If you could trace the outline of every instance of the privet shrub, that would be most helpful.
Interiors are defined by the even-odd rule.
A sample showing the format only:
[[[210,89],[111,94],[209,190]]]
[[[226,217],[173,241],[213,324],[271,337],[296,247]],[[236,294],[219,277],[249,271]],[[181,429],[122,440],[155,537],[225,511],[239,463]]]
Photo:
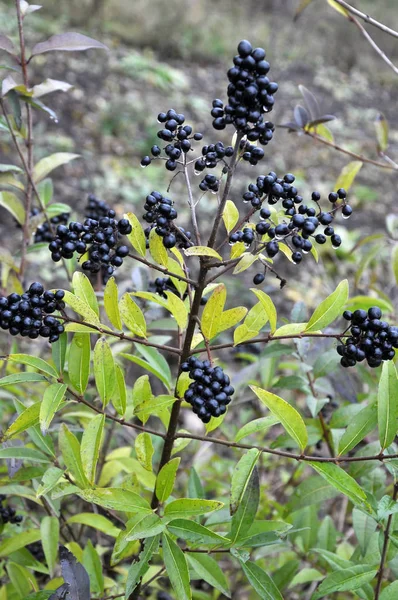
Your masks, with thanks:
[[[2,287],[0,319],[5,349],[0,382],[3,413],[1,493],[0,600],[140,598],[212,599],[223,598],[396,598],[398,594],[397,450],[398,381],[394,361],[398,335],[388,297],[350,296],[346,278],[322,298],[309,320],[302,304],[278,315],[273,299],[283,296],[288,262],[293,281],[324,245],[337,249],[345,244],[334,225],[352,214],[347,192],[359,167],[356,161],[348,166],[326,198],[317,191],[303,198],[292,173],[277,174],[264,148],[273,143],[274,125],[268,119],[278,92],[264,50],[243,39],[229,71],[225,97],[212,101],[209,143],[173,108],[159,113],[159,141],[141,161],[143,168],[158,160],[185,180],[187,210],[172,200],[172,190],[149,190],[141,212],[121,214],[91,194],[86,207],[77,211],[52,199],[51,171],[77,157],[63,152],[34,161],[32,115],[41,110],[56,118],[41,96],[70,86],[51,79],[30,87],[29,64],[38,54],[105,47],[101,43],[76,33],[58,34],[26,51],[23,20],[39,8],[22,0],[16,4],[19,32],[19,51],[7,36],[0,36],[0,48],[11,56],[15,68],[3,78],[1,133],[15,151],[15,165],[1,165],[1,204],[19,223],[22,239],[18,254],[2,253]],[[302,90],[308,108],[298,107],[288,128],[322,137],[330,115],[317,114],[317,101],[307,89]],[[48,260],[58,263],[57,280],[65,269],[65,288],[31,280],[29,266],[43,247]],[[344,381],[346,368],[357,368],[364,385],[353,403],[342,392],[331,398],[328,376]],[[117,281],[122,264],[141,265],[151,278],[149,289],[133,289],[122,279],[124,294],[119,293]],[[227,298],[226,274],[244,278],[251,269],[251,306],[237,306],[236,293]],[[242,197],[233,186],[243,161],[256,167]],[[236,375],[231,352],[234,347],[251,367]],[[201,209],[200,199],[212,193],[211,211]],[[225,128],[233,138],[230,145],[218,139]],[[272,297],[263,291],[264,284],[275,290]],[[162,307],[163,319],[159,320],[155,305]],[[210,460],[202,451],[211,446]]]

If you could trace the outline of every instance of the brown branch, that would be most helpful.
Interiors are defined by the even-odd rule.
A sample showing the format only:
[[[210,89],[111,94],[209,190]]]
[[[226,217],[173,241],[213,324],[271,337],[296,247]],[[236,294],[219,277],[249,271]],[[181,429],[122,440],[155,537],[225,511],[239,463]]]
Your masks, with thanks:
[[[393,515],[391,513],[388,517],[384,534],[384,538],[382,551],[381,555],[379,571],[378,572],[374,599],[377,600],[379,599],[385,566],[387,556],[387,552],[389,543],[389,535],[391,527]],[[398,481],[394,485],[394,489],[392,497],[392,501],[396,501],[398,496]]]
[[[344,8],[352,14],[357,16],[363,20],[367,23],[373,26],[394,37],[398,38],[398,32],[390,28],[368,15],[355,8],[343,0],[335,0],[335,2]]]
[[[197,282],[191,279],[169,271],[167,268],[156,264],[149,261],[143,257],[137,255],[129,254],[129,257],[138,261],[145,265],[158,271],[169,276],[185,282],[195,287]]]

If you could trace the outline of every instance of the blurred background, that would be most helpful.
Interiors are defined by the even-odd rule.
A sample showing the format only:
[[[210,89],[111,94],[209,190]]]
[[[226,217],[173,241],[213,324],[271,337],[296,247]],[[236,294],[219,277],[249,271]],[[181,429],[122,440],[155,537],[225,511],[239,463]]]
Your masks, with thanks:
[[[67,93],[58,92],[44,99],[58,115],[57,124],[44,113],[35,113],[35,160],[57,151],[75,152],[83,157],[54,172],[55,201],[68,203],[82,213],[88,192],[93,192],[119,210],[133,210],[141,217],[144,196],[154,189],[165,192],[170,179],[162,164],[155,163],[145,169],[140,169],[140,159],[157,140],[157,113],[172,107],[186,115],[186,121],[204,133],[206,142],[221,140],[230,143],[233,130],[214,132],[209,114],[212,98],[226,98],[226,74],[240,38],[249,38],[255,46],[264,46],[271,65],[271,78],[280,84],[275,108],[269,117],[276,125],[291,120],[294,106],[302,101],[298,86],[303,84],[316,95],[324,112],[336,115],[337,119],[329,125],[337,144],[377,160],[377,148],[374,121],[382,111],[390,126],[389,155],[397,161],[398,123],[396,105],[398,78],[364,40],[357,28],[322,0],[313,0],[298,18],[293,20],[301,0],[170,0],[166,3],[158,0],[71,0],[64,2],[43,1],[43,9],[30,15],[25,21],[28,48],[58,32],[78,31],[106,43],[110,51],[58,52],[37,56],[30,64],[30,84],[39,83],[47,77],[64,80],[75,86]],[[316,189],[325,194],[331,191],[341,170],[351,159],[306,137],[289,134],[286,129],[277,129],[273,141],[266,149],[266,158],[255,168],[243,164],[231,198],[241,204],[240,196],[250,181],[272,169],[280,176],[289,171],[296,175],[300,193],[307,194]],[[397,210],[396,196],[397,174],[364,164],[349,195],[356,214],[348,223],[340,220],[341,227],[347,228],[344,247],[338,253],[322,246],[321,259],[327,256],[326,266],[337,279],[341,275],[339,263],[366,234],[386,231],[385,217]],[[396,0],[361,1],[356,3],[361,9],[398,30],[398,13]],[[285,297],[295,300],[305,292],[309,301],[305,270],[323,287],[323,268],[308,259],[292,289],[287,289]],[[1,31],[17,40],[14,3],[1,1],[0,5]],[[398,61],[398,40],[370,27],[372,36],[393,61]],[[6,134],[0,133],[0,162],[16,163],[17,159]],[[185,195],[182,178],[176,177],[169,194],[179,203]],[[12,219],[1,209],[2,234],[13,241]],[[208,217],[216,198],[208,193],[201,202],[202,213]],[[341,272],[355,271],[358,265],[351,253]],[[385,278],[385,269],[376,274]],[[10,58],[3,53],[2,63]],[[362,281],[364,289],[370,281]]]

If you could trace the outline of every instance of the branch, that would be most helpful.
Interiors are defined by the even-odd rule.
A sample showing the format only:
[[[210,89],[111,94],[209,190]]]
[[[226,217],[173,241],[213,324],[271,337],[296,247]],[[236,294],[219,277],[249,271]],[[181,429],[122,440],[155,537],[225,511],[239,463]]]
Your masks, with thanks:
[[[388,546],[389,542],[389,535],[392,522],[393,514],[390,514],[388,517],[384,534],[384,539],[380,562],[380,565],[378,573],[374,599],[378,600],[380,595],[381,587],[384,571],[387,555]],[[392,499],[394,501],[396,501],[398,496],[398,481],[394,485],[394,489]]]
[[[195,205],[192,193],[192,189],[191,184],[189,177],[187,165],[187,156],[188,155],[184,154],[184,159],[183,170],[187,188],[188,194],[188,204],[190,208],[191,214],[191,218],[195,237],[197,245],[201,245],[201,239],[197,221]]]
[[[159,271],[169,276],[185,282],[195,287],[197,283],[193,280],[171,272],[167,268],[156,264],[149,261],[143,257],[137,255],[129,254],[129,257],[136,260],[149,267]]]
[[[344,8],[352,14],[357,16],[363,20],[367,23],[373,26],[394,37],[398,38],[398,32],[390,28],[366,14],[360,11],[349,4],[343,0],[335,0],[335,2]]]
[[[371,164],[380,168],[397,171],[398,169],[396,166],[389,164],[385,164],[368,158],[364,156],[348,150],[324,138],[313,132],[307,130],[303,130],[305,134],[322,143],[340,152],[352,157],[365,163]]]

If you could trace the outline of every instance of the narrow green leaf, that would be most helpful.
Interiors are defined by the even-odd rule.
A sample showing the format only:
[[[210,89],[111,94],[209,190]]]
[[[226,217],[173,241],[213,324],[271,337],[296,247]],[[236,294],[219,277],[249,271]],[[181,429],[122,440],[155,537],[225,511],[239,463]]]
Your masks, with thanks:
[[[112,510],[118,510],[132,513],[137,512],[152,512],[148,502],[138,494],[130,490],[119,488],[97,488],[94,490],[90,489],[80,490],[79,495],[85,500]]]
[[[269,428],[274,425],[280,423],[279,419],[273,415],[268,415],[270,416],[260,418],[252,421],[240,428],[235,436],[235,442],[238,442],[245,437],[254,433],[262,432],[266,433]]]
[[[108,519],[102,515],[93,513],[79,513],[69,518],[67,522],[71,524],[75,523],[84,525],[98,530],[112,537],[116,538],[120,534],[121,530],[117,527]]]
[[[297,443],[302,452],[308,443],[308,433],[304,422],[300,414],[287,402],[278,396],[255,386],[250,386],[252,390],[258,397],[280,422],[288,433]]]
[[[41,408],[41,403],[37,402],[24,410],[15,420],[10,426],[7,430],[4,435],[4,439],[9,439],[14,436],[25,431],[31,427],[39,422],[39,416]]]
[[[269,320],[270,324],[271,333],[274,333],[276,329],[277,319],[277,312],[274,304],[269,296],[263,291],[251,288],[251,290],[256,296],[260,302]]]
[[[104,591],[104,581],[103,570],[101,560],[96,550],[93,546],[91,540],[88,541],[83,553],[83,561],[82,563],[89,576],[90,582],[90,592],[96,594],[103,595]]]
[[[46,388],[44,393],[42,402],[41,404],[39,418],[42,435],[46,435],[53,418],[61,404],[67,388],[66,384],[55,383]]]
[[[259,502],[259,478],[257,468],[254,468],[241,502],[238,509],[232,517],[230,534],[229,536],[234,543],[244,538],[250,529],[256,516]]]
[[[235,275],[235,274],[239,274],[245,271],[249,268],[258,260],[258,256],[249,252],[244,252],[241,256],[239,261],[236,265],[232,273]]]
[[[141,310],[128,293],[125,293],[119,301],[119,308],[121,317],[125,325],[136,335],[140,337],[146,338],[146,325],[145,318]]]
[[[146,240],[144,231],[138,219],[134,213],[129,212],[125,216],[129,221],[132,227],[132,232],[129,234],[127,236],[131,244],[136,251],[144,258],[146,254]]]
[[[345,455],[369,434],[377,426],[377,408],[375,404],[362,409],[349,424],[346,430],[340,440],[338,454],[341,455]]]
[[[39,541],[41,539],[41,535],[40,530],[36,529],[34,530],[27,530],[23,532],[19,533],[15,533],[12,537],[4,540],[0,543],[0,557],[6,557],[29,544]]]
[[[380,600],[395,600],[398,596],[398,581],[394,581],[394,582],[388,585],[382,592],[380,596]]]
[[[206,256],[216,258],[222,260],[221,255],[214,249],[207,246],[192,246],[188,248],[182,250],[186,256]]]
[[[65,294],[64,299],[65,303],[69,305],[74,311],[84,317],[84,320],[88,323],[98,326],[102,325],[101,324],[97,315],[93,310],[88,303],[69,291],[64,289]]]
[[[104,307],[108,318],[111,323],[116,329],[121,330],[122,328],[122,322],[119,309],[118,302],[118,288],[114,277],[110,277],[105,287],[104,292]]]
[[[274,582],[268,574],[256,564],[250,561],[245,562],[240,560],[241,567],[252,587],[262,600],[283,600],[283,596],[282,596]]]
[[[34,583],[37,590],[37,583],[35,583],[34,575],[28,569],[21,565],[9,561],[7,565],[7,574],[10,580],[11,584],[13,588],[16,592],[18,598],[22,600],[26,600],[29,594],[32,590],[32,584]]]
[[[36,491],[36,495],[38,499],[43,495],[48,493],[56,486],[63,475],[63,470],[56,467],[50,467],[43,476],[41,482]]]
[[[352,567],[335,571],[326,576],[320,585],[312,598],[313,600],[317,600],[335,592],[353,591],[361,587],[372,580],[376,575],[378,570],[378,566],[375,567],[371,565],[353,565]]]
[[[352,519],[354,531],[360,547],[362,555],[365,556],[367,550],[369,546],[370,540],[376,530],[377,526],[377,521],[367,514],[356,508],[354,508],[352,512]]]
[[[167,529],[174,535],[178,537],[194,544],[203,545],[220,546],[228,544],[229,540],[198,523],[184,518],[180,518],[171,521],[167,526]]]
[[[313,332],[317,330],[322,329],[327,326],[342,314],[343,309],[348,299],[349,289],[347,280],[343,280],[337,287],[336,290],[323,301],[318,306],[311,317],[305,329],[306,332]]]
[[[126,529],[123,535],[127,541],[132,541],[155,536],[163,532],[166,526],[162,519],[157,515],[153,513],[151,514],[145,514],[139,513],[130,519],[126,524]]]
[[[251,449],[244,455],[241,458],[235,467],[232,477],[230,499],[230,512],[232,516],[235,513],[239,506],[244,494],[257,462],[261,454],[261,452],[255,449]]]
[[[30,461],[35,462],[46,463],[50,462],[50,458],[41,452],[35,449],[25,447],[17,446],[13,446],[15,447],[0,448],[0,459],[16,459]]]
[[[336,489],[348,497],[354,505],[362,507],[370,510],[370,508],[365,492],[355,480],[339,466],[331,463],[323,463],[309,462],[308,464]]]
[[[195,468],[191,467],[189,475],[188,484],[188,496],[191,498],[198,498],[202,499],[205,497],[203,487],[197,472]]]
[[[387,361],[383,363],[381,375],[378,388],[378,400],[377,404],[378,414],[379,437],[382,451],[386,448],[393,442],[397,432],[398,426],[398,375],[393,361]]]
[[[334,187],[335,190],[338,190],[340,188],[344,188],[347,192],[353,183],[363,164],[361,161],[353,161],[344,166],[338,178]]]
[[[163,238],[156,234],[155,229],[152,229],[149,236],[149,250],[152,257],[156,263],[162,266],[167,268],[168,264],[168,256],[167,251],[163,244]]]
[[[59,520],[55,517],[46,516],[42,518],[40,526],[41,538],[42,545],[47,564],[50,572],[50,576],[53,577],[55,567],[57,562],[57,558],[59,537]]]
[[[229,598],[231,597],[228,582],[222,570],[215,560],[210,555],[204,554],[193,554],[187,553],[188,562],[190,566],[200,578]]]
[[[236,328],[234,332],[234,343],[235,345],[251,339],[256,336],[265,324],[269,321],[269,317],[267,311],[265,311],[262,303],[258,301],[250,310],[247,314],[243,324]]]
[[[93,417],[85,429],[81,441],[81,447],[80,451],[83,468],[86,477],[90,484],[94,486],[96,473],[96,467],[99,459],[105,421],[105,415],[100,415],[100,414]]]
[[[230,233],[237,223],[239,219],[239,212],[234,202],[230,200],[227,200],[225,206],[222,217],[226,229],[228,234]]]
[[[75,159],[81,155],[69,153],[60,153],[62,152],[53,154],[42,159],[34,166],[33,173],[33,180],[37,183],[46,177],[50,173],[55,169],[60,166],[66,164]]]
[[[115,392],[112,401],[114,407],[119,415],[124,416],[127,406],[127,393],[124,375],[122,368],[117,364],[115,364],[116,386]]]
[[[52,377],[58,377],[58,374],[54,367],[44,360],[38,357],[33,356],[25,354],[11,354],[7,356],[7,360],[13,362],[30,366]]]
[[[92,309],[95,314],[99,317],[99,310],[97,298],[94,290],[90,281],[86,275],[80,271],[75,271],[74,275],[73,273],[72,283],[74,294],[85,302]]]
[[[185,518],[189,516],[198,516],[219,510],[225,505],[221,502],[212,500],[183,498],[172,501],[165,506],[164,513],[165,517],[168,521],[181,518]]]
[[[376,134],[378,150],[380,152],[385,152],[388,146],[388,141],[389,131],[388,122],[385,116],[381,113],[379,113],[376,118],[374,122]]]
[[[94,349],[94,375],[97,389],[104,407],[109,403],[115,391],[116,384],[115,365],[112,351],[105,337],[101,337],[97,342]]]
[[[10,192],[2,191],[4,192],[0,192],[0,205],[8,211],[16,220],[20,225],[23,225],[25,220],[25,211],[24,207],[22,203],[16,195]]]
[[[338,491],[321,477],[319,476],[313,476],[303,480],[295,489],[290,500],[289,505],[293,511],[295,511],[310,505],[319,503],[332,498],[338,495]]]
[[[23,372],[8,375],[0,379],[0,387],[17,384],[26,383],[38,382],[47,380],[45,376],[41,374],[37,373]]]
[[[156,487],[155,491],[158,499],[161,503],[165,502],[172,492],[174,486],[177,470],[180,463],[180,457],[175,457],[165,464],[162,468],[158,474],[156,481]]]
[[[184,554],[177,544],[166,534],[162,534],[162,540],[163,556],[167,574],[169,578],[176,595],[179,600],[191,600],[192,596],[187,562]]]
[[[75,333],[69,348],[68,371],[70,381],[72,385],[78,393],[83,394],[87,388],[90,372],[90,359],[91,353],[90,334],[84,333]]]
[[[147,470],[152,472],[152,458],[154,453],[154,449],[152,441],[150,434],[145,432],[138,434],[135,440],[135,449],[137,458],[141,465]]]
[[[81,458],[79,442],[72,432],[68,430],[65,424],[62,424],[59,435],[59,445],[65,465],[79,487],[84,489],[89,486],[89,483],[84,472]]]
[[[64,367],[66,357],[66,353],[68,342],[67,334],[65,332],[60,335],[58,340],[51,345],[52,358],[58,373],[62,374]]]
[[[127,600],[140,582],[142,578],[148,570],[149,566],[149,562],[154,554],[158,551],[160,536],[158,535],[146,540],[143,551],[140,553],[138,561],[133,562],[128,572],[126,586],[125,597]]]

